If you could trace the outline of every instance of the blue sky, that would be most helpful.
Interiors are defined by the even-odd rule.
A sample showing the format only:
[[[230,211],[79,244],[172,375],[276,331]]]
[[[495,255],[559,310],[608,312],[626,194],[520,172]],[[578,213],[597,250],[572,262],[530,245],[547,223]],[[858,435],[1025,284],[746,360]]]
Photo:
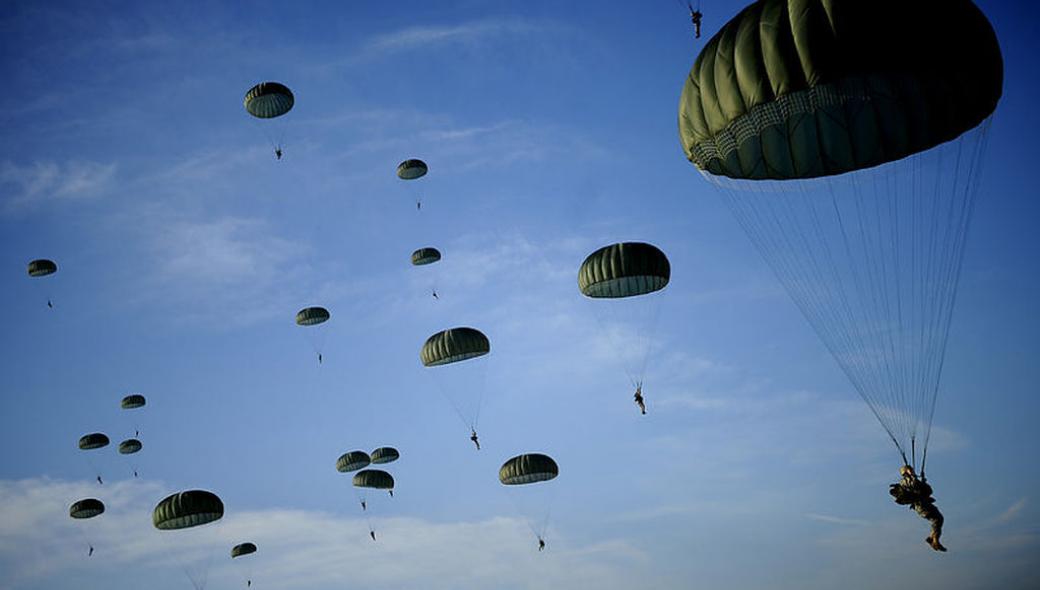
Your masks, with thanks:
[[[0,588],[188,588],[181,563],[208,563],[211,588],[242,584],[226,552],[235,542],[254,540],[254,588],[493,588],[871,588],[908,580],[923,588],[1035,587],[1040,528],[1035,425],[1040,286],[1040,210],[1035,201],[1037,8],[1030,2],[979,2],[1001,39],[1006,68],[1004,97],[993,120],[980,200],[972,226],[936,418],[928,471],[946,518],[947,555],[933,554],[922,542],[927,525],[887,497],[900,458],[712,188],[684,159],[675,127],[679,91],[697,51],[686,15],[672,0],[651,2],[535,2],[255,3],[247,8],[168,3],[6,3],[0,11],[0,63],[8,84],[0,100],[0,312],[4,329],[0,342]],[[638,417],[620,359],[575,283],[581,259],[603,244],[648,240],[669,254],[674,276],[663,296],[646,391],[651,414]],[[428,335],[454,325],[477,325],[491,338],[479,453],[417,356]],[[523,514],[495,480],[502,461],[525,451],[545,451],[557,459],[547,551],[539,554]],[[374,544],[347,479],[333,468],[341,452],[384,445],[400,448],[395,498],[373,505]],[[197,487],[218,492],[228,509],[222,522],[175,539],[151,529],[150,509],[169,492]],[[241,108],[245,90],[262,80],[279,80],[294,89],[297,105],[284,121],[285,158],[275,162],[265,129]],[[82,434],[100,429],[119,441],[140,426],[144,443],[136,481],[114,450],[88,465],[74,443]],[[102,498],[110,510],[90,523],[97,552],[89,559],[67,505],[87,495]],[[321,365],[293,315],[307,304],[330,308]],[[393,169],[408,156],[428,161],[421,215]],[[740,8],[741,2],[704,2],[706,38]],[[58,261],[60,273],[39,282],[25,277],[25,263],[40,256]],[[430,244],[446,256],[433,268],[411,268],[410,251]],[[149,406],[130,417],[117,403],[130,391],[146,394]],[[429,297],[432,272],[442,299]]]

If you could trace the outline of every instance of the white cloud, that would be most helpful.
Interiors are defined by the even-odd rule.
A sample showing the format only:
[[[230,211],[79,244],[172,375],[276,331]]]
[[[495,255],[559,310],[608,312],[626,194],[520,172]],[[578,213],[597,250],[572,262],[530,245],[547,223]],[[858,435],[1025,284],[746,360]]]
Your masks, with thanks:
[[[22,166],[6,160],[0,167],[0,185],[14,190],[7,190],[6,206],[9,210],[50,201],[73,200],[81,200],[99,197],[111,184],[116,171],[116,163],[105,164],[86,161],[70,161],[63,163],[48,161],[38,161],[28,165]]]
[[[806,513],[805,516],[812,520],[846,526],[865,526],[869,524],[867,521],[859,519],[853,519],[813,513]]]
[[[376,36],[363,47],[360,55],[367,58],[373,58],[395,53],[424,49],[434,46],[450,44],[472,44],[486,40],[496,40],[505,36],[538,33],[563,29],[560,24],[538,23],[515,18],[508,19],[488,19],[453,25],[408,27],[394,32]]]
[[[1009,523],[1016,520],[1026,505],[1026,498],[1021,498],[1010,506],[996,518],[996,522],[1004,524]]]

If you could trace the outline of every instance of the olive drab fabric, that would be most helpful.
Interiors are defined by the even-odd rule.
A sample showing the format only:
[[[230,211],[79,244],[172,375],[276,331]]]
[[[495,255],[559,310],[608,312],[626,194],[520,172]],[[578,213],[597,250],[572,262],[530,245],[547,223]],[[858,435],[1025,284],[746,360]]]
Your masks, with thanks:
[[[296,314],[296,324],[302,326],[310,326],[320,324],[325,322],[330,319],[330,314],[328,310],[322,307],[309,307],[301,310]]]
[[[121,409],[134,409],[142,407],[146,405],[146,399],[143,395],[137,394],[130,394],[121,399]]]
[[[78,445],[80,450],[92,450],[102,448],[108,445],[110,441],[106,434],[100,433],[93,433],[82,436],[79,440]]]
[[[421,248],[412,253],[411,260],[412,264],[418,266],[430,264],[439,261],[441,258],[441,253],[436,248],[428,247]]]
[[[71,505],[69,511],[70,517],[76,519],[86,519],[95,517],[101,514],[105,511],[105,506],[100,500],[92,498],[87,498],[76,502]]]
[[[224,513],[224,506],[220,498],[211,492],[203,490],[190,490],[173,494],[160,501],[153,511],[152,517],[154,528],[161,530],[172,530],[183,529],[203,525],[221,519]]]
[[[594,298],[619,298],[643,295],[663,289],[668,283],[670,278],[670,264],[664,253],[653,245],[636,242],[626,242],[603,247],[589,255],[581,265],[578,275],[579,288],[584,295]]]
[[[976,126],[992,113],[1002,93],[1003,63],[997,39],[989,21],[970,0],[758,0],[734,17],[706,44],[693,65],[682,91],[679,109],[679,134],[688,159],[700,169],[713,175],[752,180],[810,178],[834,175],[901,159],[953,139]]]
[[[277,117],[285,114],[291,110],[294,105],[294,96],[289,88],[279,82],[263,82],[251,88],[246,94],[244,100],[244,106],[248,113],[255,117],[265,119]]]
[[[353,477],[352,482],[355,487],[391,490],[394,488],[394,480],[391,474],[380,470],[366,469],[356,473]]]
[[[414,180],[426,175],[428,171],[428,167],[426,163],[419,159],[408,159],[399,164],[396,172],[399,179],[406,180]]]
[[[231,550],[231,557],[233,558],[254,553],[257,551],[257,547],[254,543],[246,542],[234,546]]]
[[[28,263],[27,271],[30,277],[40,277],[49,275],[55,273],[57,270],[57,266],[55,262],[45,259],[37,259]]]
[[[397,460],[400,456],[399,452],[395,448],[389,447],[381,447],[372,451],[371,456],[371,464],[383,464],[390,463]]]
[[[429,367],[443,365],[458,362],[488,354],[490,350],[490,343],[487,337],[477,329],[466,327],[458,327],[440,332],[429,337],[421,348],[420,357],[423,365]]]
[[[358,470],[368,466],[371,462],[369,455],[363,451],[353,451],[342,454],[338,459],[335,466],[338,472],[345,473]]]
[[[499,470],[499,481],[504,485],[520,485],[548,481],[558,476],[559,470],[557,463],[549,456],[538,453],[529,453],[514,457],[505,462]]]
[[[141,441],[137,439],[132,438],[122,441],[119,445],[118,452],[125,455],[137,453],[143,448]]]

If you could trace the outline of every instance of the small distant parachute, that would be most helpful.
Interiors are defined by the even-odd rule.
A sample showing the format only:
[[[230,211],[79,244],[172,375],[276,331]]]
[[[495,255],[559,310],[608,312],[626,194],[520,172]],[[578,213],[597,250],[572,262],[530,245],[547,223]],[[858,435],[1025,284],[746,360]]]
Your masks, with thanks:
[[[419,159],[409,159],[400,163],[397,168],[397,175],[399,179],[406,180],[414,180],[422,177],[426,175],[428,171],[428,167],[426,163]]]
[[[330,319],[330,314],[328,310],[322,307],[308,307],[299,311],[296,315],[296,324],[302,326],[311,326],[324,323]]]
[[[105,507],[102,501],[92,498],[86,498],[78,501],[72,504],[69,509],[70,517],[76,519],[86,519],[93,518],[105,512]]]
[[[589,298],[619,298],[639,296],[661,290],[668,284],[670,277],[670,264],[664,253],[653,245],[639,242],[629,242],[610,245],[595,251],[586,258],[579,269],[578,280],[580,291]]]
[[[392,490],[394,487],[394,479],[391,474],[385,471],[372,469],[367,469],[357,472],[353,477],[352,482],[355,487],[376,489],[383,490]]]
[[[549,456],[537,453],[530,453],[516,456],[505,462],[500,469],[499,474],[500,483],[508,486],[529,484],[548,481],[556,478],[559,474],[558,464]]]
[[[143,447],[141,441],[137,439],[132,438],[123,441],[119,444],[118,451],[121,454],[125,455],[134,454],[140,451]]]
[[[30,262],[29,261],[27,270],[30,277],[41,277],[53,274],[58,270],[56,263],[47,259],[38,259]]]
[[[250,115],[263,119],[275,118],[288,113],[294,105],[294,96],[290,89],[281,83],[268,81],[258,84],[250,89],[246,94],[244,100],[244,107]]]
[[[140,394],[130,394],[121,399],[121,409],[134,409],[142,407],[146,405],[146,398]]]
[[[399,452],[394,447],[380,447],[371,452],[371,464],[384,464],[396,461],[400,456]]]
[[[427,339],[420,352],[420,356],[423,366],[430,367],[444,365],[463,361],[485,355],[490,352],[490,343],[488,339],[483,333],[476,329],[468,327],[459,327],[438,332]]]
[[[337,471],[344,473],[355,471],[367,467],[372,461],[368,454],[363,451],[350,451],[342,455],[337,459],[336,466]]]
[[[414,266],[421,266],[431,264],[441,260],[441,253],[436,248],[428,247],[424,247],[413,252],[411,256],[411,261]]]
[[[251,554],[257,552],[257,547],[254,543],[246,542],[234,546],[231,550],[231,555],[232,559],[242,556]]]
[[[78,445],[80,450],[92,450],[102,448],[106,446],[111,442],[105,434],[99,432],[85,435],[80,438]]]
[[[153,511],[152,517],[154,528],[161,530],[176,530],[185,529],[207,524],[221,519],[224,514],[224,506],[220,498],[211,492],[203,490],[191,490],[173,494],[165,498],[157,504]]]

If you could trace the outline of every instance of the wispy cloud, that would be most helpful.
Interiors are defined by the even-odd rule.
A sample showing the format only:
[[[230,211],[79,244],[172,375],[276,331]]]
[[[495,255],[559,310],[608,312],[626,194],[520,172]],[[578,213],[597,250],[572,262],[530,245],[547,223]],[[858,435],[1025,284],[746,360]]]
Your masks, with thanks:
[[[812,520],[845,526],[865,526],[869,524],[867,521],[859,519],[853,519],[814,513],[806,513],[805,517]]]
[[[62,163],[50,161],[39,161],[26,165],[20,165],[6,160],[0,167],[0,187],[6,187],[6,209],[12,210],[40,204],[48,201],[83,200],[98,197],[111,185],[116,172],[116,164],[85,161],[70,161]]]
[[[1026,506],[1026,498],[1021,498],[1010,506],[1003,512],[997,516],[996,521],[1003,524],[1009,523],[1017,519],[1019,515]]]
[[[506,36],[510,36],[559,31],[564,27],[558,24],[512,18],[508,19],[487,19],[449,25],[411,27],[376,36],[363,46],[359,56],[369,58],[451,44],[471,44],[499,39]]]

